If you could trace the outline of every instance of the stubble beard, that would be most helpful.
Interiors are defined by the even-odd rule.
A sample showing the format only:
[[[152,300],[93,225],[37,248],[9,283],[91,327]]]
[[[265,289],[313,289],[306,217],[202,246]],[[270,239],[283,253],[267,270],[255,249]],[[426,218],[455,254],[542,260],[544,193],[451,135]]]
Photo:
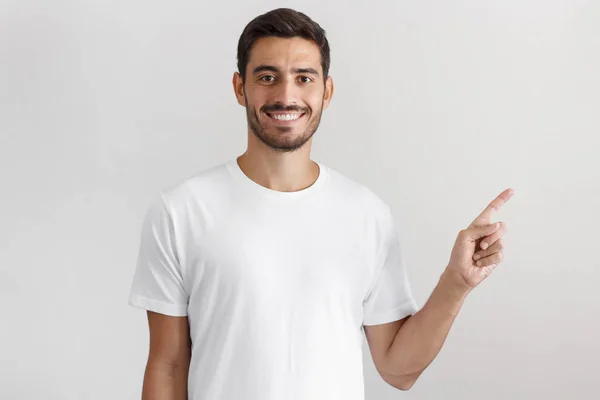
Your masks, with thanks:
[[[246,110],[248,126],[253,133],[263,144],[272,149],[279,152],[292,152],[302,148],[305,144],[314,134],[317,130],[320,123],[323,107],[324,99],[321,106],[316,113],[310,113],[311,117],[302,133],[292,137],[286,133],[292,131],[295,127],[282,126],[273,128],[274,132],[269,133],[261,123],[258,115],[259,111],[249,105],[246,97]],[[309,117],[304,115],[303,118]]]

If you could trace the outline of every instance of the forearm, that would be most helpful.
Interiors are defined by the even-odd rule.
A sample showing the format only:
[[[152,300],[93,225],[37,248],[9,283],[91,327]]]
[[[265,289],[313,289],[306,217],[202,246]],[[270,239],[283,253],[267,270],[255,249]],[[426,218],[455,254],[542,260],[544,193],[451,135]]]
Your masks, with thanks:
[[[410,387],[438,354],[461,307],[469,291],[456,283],[456,278],[444,272],[430,297],[421,310],[414,314],[401,326],[388,350],[386,364],[392,379],[402,386]]]
[[[142,400],[187,400],[188,396],[187,391],[188,376],[189,364],[176,366],[169,365],[155,362],[156,363],[148,363],[146,367],[144,378],[142,394]]]

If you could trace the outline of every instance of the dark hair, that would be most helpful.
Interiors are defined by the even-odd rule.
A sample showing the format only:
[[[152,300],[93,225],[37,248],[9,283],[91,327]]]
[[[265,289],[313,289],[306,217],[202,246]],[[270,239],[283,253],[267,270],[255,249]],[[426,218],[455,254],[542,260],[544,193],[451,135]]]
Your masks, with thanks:
[[[324,79],[327,78],[330,64],[330,50],[328,41],[326,37],[326,32],[318,24],[305,14],[288,8],[279,8],[268,12],[257,17],[247,24],[239,38],[237,52],[237,64],[238,70],[244,81],[246,74],[246,69],[250,56],[251,49],[256,40],[263,37],[278,37],[285,38],[300,37],[312,41],[318,46],[321,56],[321,63]]]

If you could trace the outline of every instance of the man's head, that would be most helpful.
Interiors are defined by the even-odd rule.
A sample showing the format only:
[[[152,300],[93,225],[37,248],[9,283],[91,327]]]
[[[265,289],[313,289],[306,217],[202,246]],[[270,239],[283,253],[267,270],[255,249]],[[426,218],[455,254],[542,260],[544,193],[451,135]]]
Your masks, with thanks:
[[[323,109],[327,108],[333,92],[333,82],[329,74],[330,55],[328,42],[323,29],[306,15],[290,9],[277,9],[257,17],[246,26],[238,42],[237,58],[239,71],[234,74],[233,83],[238,103],[246,107],[249,128],[259,140],[272,149],[283,152],[296,150],[304,145],[312,136],[318,127]]]

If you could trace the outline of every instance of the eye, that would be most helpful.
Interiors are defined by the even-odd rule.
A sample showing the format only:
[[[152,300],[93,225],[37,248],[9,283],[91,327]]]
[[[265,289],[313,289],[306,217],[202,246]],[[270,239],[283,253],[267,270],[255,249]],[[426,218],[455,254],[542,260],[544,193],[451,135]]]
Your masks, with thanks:
[[[313,81],[313,79],[307,76],[301,76],[300,79],[301,82],[304,83],[308,83]]]
[[[260,81],[268,82],[271,82],[276,78],[272,75],[265,75],[259,78]],[[265,78],[272,78],[272,80],[269,80]]]

